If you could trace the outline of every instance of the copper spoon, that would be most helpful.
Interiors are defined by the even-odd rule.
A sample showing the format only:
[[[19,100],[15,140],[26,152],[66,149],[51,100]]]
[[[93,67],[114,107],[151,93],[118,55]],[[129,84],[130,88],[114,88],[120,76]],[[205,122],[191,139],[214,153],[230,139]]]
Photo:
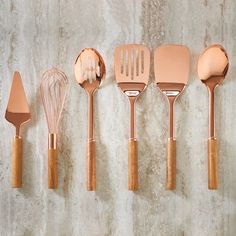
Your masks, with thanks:
[[[95,91],[100,87],[105,77],[106,72],[105,68],[105,64],[101,56],[95,49],[91,48],[87,48],[82,50],[76,60],[74,68],[75,72],[76,79],[80,86],[85,89],[88,95],[88,129],[87,152],[87,191],[94,191],[96,188],[96,151],[94,135],[94,126],[93,103],[93,99]]]
[[[199,58],[198,65],[198,73],[199,77],[203,83],[207,86],[209,94],[209,128],[208,151],[208,189],[217,189],[218,187],[217,153],[217,141],[215,135],[215,129],[214,106],[214,94],[215,88],[223,82],[227,73],[229,64],[228,57],[226,52],[224,48],[220,45],[212,45],[207,47]]]

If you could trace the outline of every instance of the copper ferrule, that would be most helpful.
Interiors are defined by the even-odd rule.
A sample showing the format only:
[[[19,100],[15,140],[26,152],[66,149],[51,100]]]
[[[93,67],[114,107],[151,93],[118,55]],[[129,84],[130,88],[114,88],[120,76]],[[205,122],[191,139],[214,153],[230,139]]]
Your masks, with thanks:
[[[56,149],[57,143],[57,135],[54,133],[49,133],[48,136],[48,149]]]

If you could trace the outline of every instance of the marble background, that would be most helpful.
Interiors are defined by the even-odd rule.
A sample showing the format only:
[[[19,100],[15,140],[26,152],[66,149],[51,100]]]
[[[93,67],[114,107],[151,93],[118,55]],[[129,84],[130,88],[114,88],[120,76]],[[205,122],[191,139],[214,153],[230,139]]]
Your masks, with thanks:
[[[236,32],[236,2],[232,0],[190,0],[101,0],[97,1],[87,0],[0,0],[0,135],[0,236],[71,236],[133,236],[234,236],[236,232],[236,124],[235,119],[236,113],[235,80],[236,70],[236,48],[235,44]],[[165,191],[166,143],[168,132],[168,110],[165,98],[155,87],[152,65],[149,86],[137,102],[137,132],[139,144],[139,170],[140,190],[134,193],[127,190],[127,145],[129,117],[129,107],[126,97],[120,92],[115,83],[113,61],[114,47],[124,43],[144,43],[152,49],[164,43],[174,43],[187,45],[191,49],[192,58],[190,80],[187,88],[176,103],[177,172],[177,189],[173,191]],[[213,43],[221,43],[229,52],[230,64],[227,80],[216,90],[216,129],[219,142],[219,190],[210,192],[207,188],[207,141],[208,127],[208,91],[198,79],[196,72],[197,58],[204,47]],[[83,47],[96,47],[106,60],[107,74],[106,80],[95,96],[95,121],[97,148],[97,192],[86,192],[86,167],[85,150],[87,131],[87,95],[75,82],[73,68],[74,59]],[[69,92],[63,113],[60,126],[59,188],[55,191],[47,190],[47,128],[39,93],[39,86],[42,73],[54,65],[66,72],[69,80]],[[14,129],[4,118],[12,76],[15,69],[21,72],[32,115],[32,121],[24,127],[22,136],[24,137],[24,187],[20,189],[12,189],[10,184],[11,168],[11,145]]]

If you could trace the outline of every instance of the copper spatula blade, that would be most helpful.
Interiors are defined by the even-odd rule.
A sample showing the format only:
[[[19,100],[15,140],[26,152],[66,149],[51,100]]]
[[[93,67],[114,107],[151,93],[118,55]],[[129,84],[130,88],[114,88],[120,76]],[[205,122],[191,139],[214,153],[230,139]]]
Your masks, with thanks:
[[[190,55],[189,50],[186,46],[180,45],[162,45],[155,50],[154,56],[155,64],[154,62],[155,78],[157,83],[178,83],[187,84],[189,76],[190,60]]]
[[[5,119],[17,127],[15,128],[19,128],[21,124],[22,124],[28,121],[31,117],[29,108],[25,93],[22,82],[21,77],[19,72],[15,72],[13,76],[13,80],[12,84],[8,103],[5,115]]]

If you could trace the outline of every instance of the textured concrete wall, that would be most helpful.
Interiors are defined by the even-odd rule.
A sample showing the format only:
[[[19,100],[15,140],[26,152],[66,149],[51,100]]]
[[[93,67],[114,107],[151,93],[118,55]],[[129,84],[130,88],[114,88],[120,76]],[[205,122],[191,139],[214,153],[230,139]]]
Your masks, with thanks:
[[[235,39],[236,35],[236,2],[232,0],[201,0],[197,1],[181,0],[146,0],[140,1],[132,0],[78,0],[40,0],[8,1],[0,0],[0,128],[0,236],[56,235],[101,236],[105,235],[130,236],[134,235],[141,236],[234,236],[236,232],[236,144],[236,99],[235,95],[236,55]],[[137,120],[139,147],[139,166],[140,190],[135,193],[127,191],[127,157],[128,119],[129,108],[127,100],[115,85],[113,62],[114,47],[120,43],[146,43],[152,49],[163,43],[178,43],[188,45],[192,54],[191,74],[188,87],[176,103],[177,171],[177,189],[173,191],[165,191],[166,142],[168,129],[168,112],[166,100],[154,85],[153,67],[151,71],[150,85],[137,103]],[[207,90],[197,78],[196,71],[197,58],[203,48],[212,43],[222,43],[228,51],[230,59],[230,69],[226,80],[216,93],[216,124],[219,143],[219,165],[220,187],[218,191],[208,191],[207,186],[207,155],[208,107]],[[100,51],[106,61],[107,71],[106,81],[96,95],[95,110],[95,120],[97,147],[97,192],[87,192],[85,188],[85,151],[87,124],[87,98],[85,93],[76,83],[74,79],[73,64],[76,56],[83,47],[95,47]],[[47,190],[47,126],[39,96],[39,85],[42,72],[56,64],[68,75],[70,91],[63,113],[60,129],[59,188],[55,191]],[[14,69],[21,71],[32,114],[32,121],[24,128],[24,188],[17,190],[10,187],[11,163],[11,140],[14,133],[14,128],[3,119]]]

